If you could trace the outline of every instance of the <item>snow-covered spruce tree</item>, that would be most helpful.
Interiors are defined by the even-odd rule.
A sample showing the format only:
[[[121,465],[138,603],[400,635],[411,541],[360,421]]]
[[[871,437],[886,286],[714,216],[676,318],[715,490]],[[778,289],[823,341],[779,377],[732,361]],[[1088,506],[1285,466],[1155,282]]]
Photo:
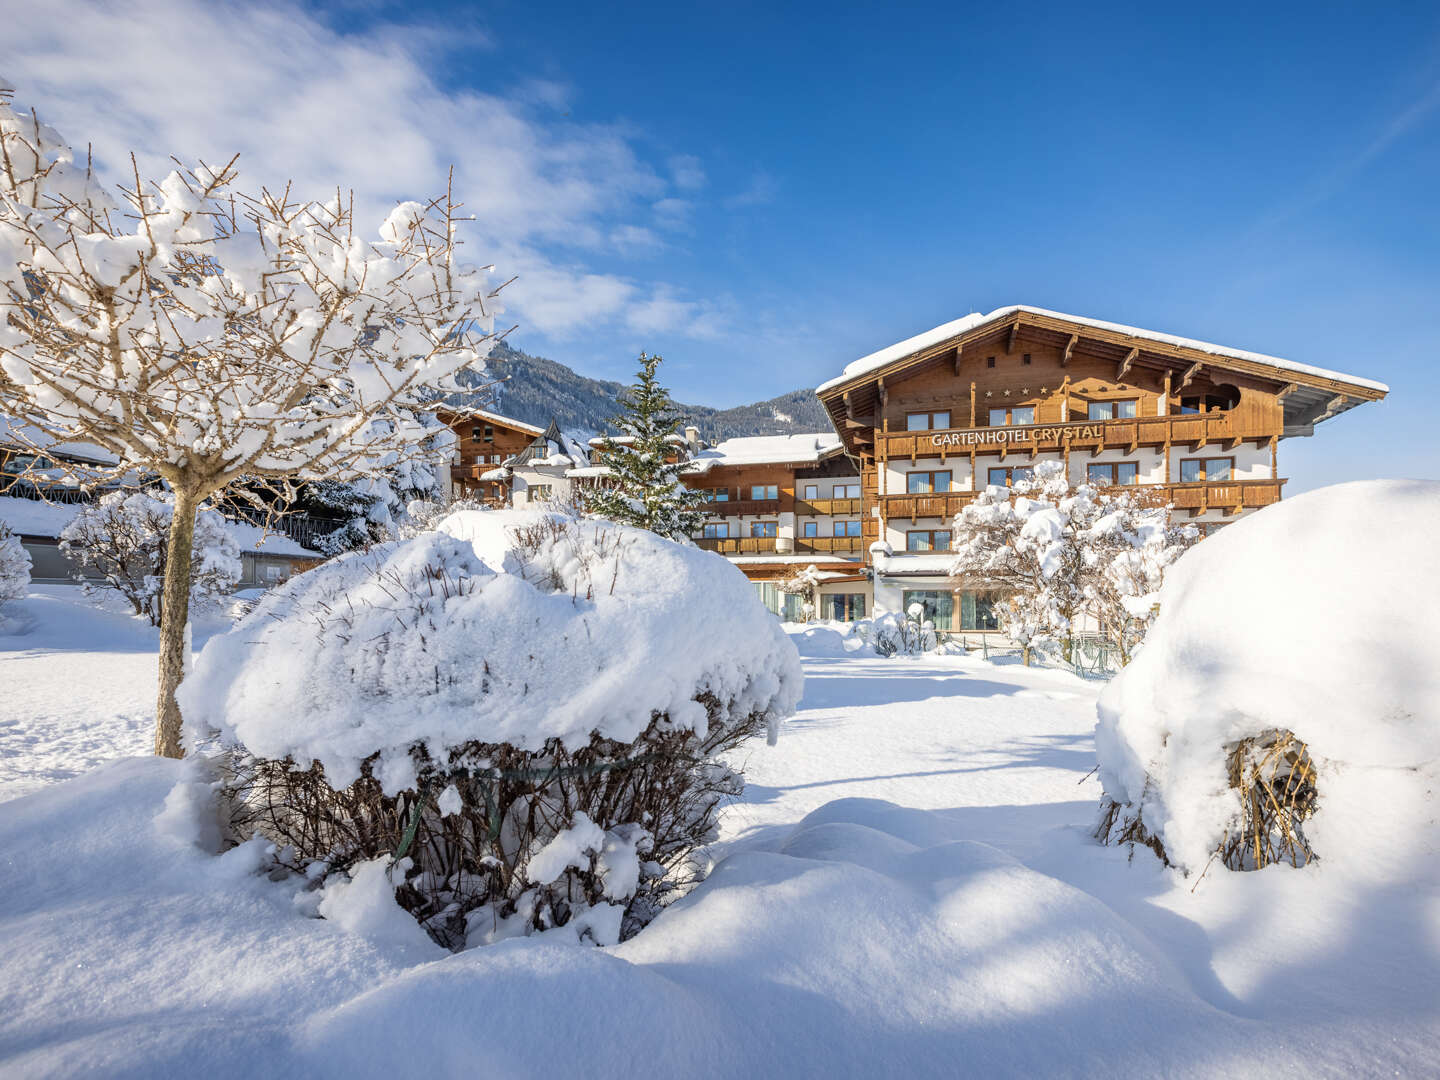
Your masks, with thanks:
[[[4,522],[0,522],[0,607],[25,595],[31,579],[32,560],[19,539]]]
[[[641,353],[636,383],[623,392],[618,402],[621,412],[610,422],[621,431],[621,440],[607,436],[599,452],[600,464],[610,469],[606,487],[586,496],[586,508],[598,516],[643,528],[668,538],[685,541],[701,527],[703,495],[681,484],[679,477],[686,466],[676,438],[684,418],[655,374],[663,358]]]
[[[45,439],[96,444],[119,457],[112,475],[138,471],[158,476],[173,493],[175,512],[163,591],[156,753],[181,756],[181,718],[174,694],[183,676],[195,515],[200,503],[240,483],[269,482],[285,502],[301,480],[362,478],[411,455],[438,423],[423,410],[433,392],[457,390],[454,373],[479,367],[491,341],[494,289],[487,271],[460,265],[456,205],[449,192],[427,203],[403,202],[381,223],[375,239],[362,239],[351,201],[302,202],[284,188],[237,191],[235,163],[174,171],[158,183],[142,183],[132,159],[131,178],[112,201],[89,165],[79,166],[59,133],[12,105],[10,87],[0,82],[0,409],[37,429]]]
[[[174,501],[163,493],[115,491],[82,508],[60,533],[60,549],[99,575],[99,580],[85,577],[77,567],[76,577],[89,595],[113,590],[124,597],[137,615],[145,615],[154,626],[162,625],[162,593],[174,514]],[[190,558],[190,605],[217,601],[241,578],[240,546],[227,530],[223,519],[215,510],[205,509],[196,514]]]

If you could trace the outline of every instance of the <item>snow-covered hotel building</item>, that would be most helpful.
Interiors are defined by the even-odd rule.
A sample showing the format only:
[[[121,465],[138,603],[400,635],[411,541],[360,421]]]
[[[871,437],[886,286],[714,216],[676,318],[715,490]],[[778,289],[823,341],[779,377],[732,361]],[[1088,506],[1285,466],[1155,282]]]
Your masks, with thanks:
[[[1151,488],[1207,532],[1280,500],[1285,482],[1278,457],[1282,439],[1313,434],[1317,425],[1389,391],[1382,383],[1297,362],[1131,327],[1019,305],[963,317],[862,358],[816,390],[859,481],[861,549],[873,573],[872,608],[902,612],[919,600],[940,630],[971,632],[994,629],[988,595],[956,589],[947,577],[950,520],[984,486],[1014,484],[1042,460],[1064,461],[1070,480]]]
[[[860,471],[838,436],[830,433],[735,438],[702,448],[689,428],[692,449],[684,483],[705,493],[708,511],[696,544],[726,556],[755,583],[766,606],[780,614],[798,606],[798,597],[780,594],[777,584],[814,564],[820,575],[819,617],[846,620],[863,617],[869,610],[870,591],[862,532],[863,512]]]

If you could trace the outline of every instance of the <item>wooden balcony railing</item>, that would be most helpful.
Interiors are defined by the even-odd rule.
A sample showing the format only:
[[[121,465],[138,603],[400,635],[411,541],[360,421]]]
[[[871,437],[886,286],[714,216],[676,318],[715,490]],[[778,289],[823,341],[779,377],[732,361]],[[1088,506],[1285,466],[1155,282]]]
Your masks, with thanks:
[[[716,552],[725,555],[756,554],[775,553],[778,540],[774,537],[753,537],[705,538],[695,538],[695,544],[702,549]]]
[[[479,480],[484,473],[501,468],[501,466],[492,464],[480,464],[478,465],[451,465],[450,470],[452,479],[456,481],[473,480]]]
[[[861,513],[861,500],[857,498],[849,499],[808,500],[796,499],[794,508],[796,515],[807,516],[849,515]]]
[[[795,553],[858,553],[863,550],[864,542],[860,536],[852,537],[797,537],[794,542]]]
[[[1246,439],[1262,442],[1282,433],[1277,429],[1246,426],[1233,410],[1203,414],[1184,414],[1105,421],[1074,421],[1059,423],[892,433],[877,436],[877,449],[892,458],[923,458],[968,456],[972,448],[981,455],[1061,451],[1067,448],[1083,450],[1121,449],[1130,452],[1140,446],[1183,445],[1195,450],[1215,443],[1228,450]]]
[[[707,516],[719,517],[736,516],[773,516],[782,512],[782,503],[780,499],[770,500],[747,500],[712,501],[705,503],[703,509]]]
[[[1153,493],[1177,508],[1202,513],[1213,509],[1228,513],[1266,506],[1279,501],[1284,480],[1254,480],[1178,483],[1163,485],[1139,485],[1113,489],[1139,493]],[[954,491],[945,493],[922,495],[909,494],[882,496],[880,500],[886,519],[951,518],[977,495],[972,491]]]

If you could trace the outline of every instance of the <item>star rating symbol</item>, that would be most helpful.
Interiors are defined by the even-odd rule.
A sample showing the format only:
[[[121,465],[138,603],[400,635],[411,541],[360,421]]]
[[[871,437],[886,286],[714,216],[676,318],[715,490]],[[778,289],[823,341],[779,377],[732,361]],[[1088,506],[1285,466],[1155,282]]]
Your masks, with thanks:
[[[1004,396],[1010,396],[1010,390],[1007,389],[1003,392]]]
[[[985,397],[988,398],[992,397],[992,391],[988,390],[985,393]]]

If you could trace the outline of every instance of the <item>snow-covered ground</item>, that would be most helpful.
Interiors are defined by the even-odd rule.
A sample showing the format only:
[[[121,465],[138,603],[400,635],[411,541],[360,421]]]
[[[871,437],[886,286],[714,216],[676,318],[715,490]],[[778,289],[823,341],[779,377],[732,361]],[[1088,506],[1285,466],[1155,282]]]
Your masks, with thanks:
[[[1306,1076],[1440,1075],[1440,880],[1433,868],[1388,889],[1312,867],[1184,879],[1140,850],[1132,860],[1089,839],[1100,789],[1092,771],[1096,686],[1065,674],[962,655],[884,660],[845,652],[836,634],[794,629],[808,675],[803,705],[775,745],[747,748],[748,794],[727,812],[711,878],[633,940],[609,950],[524,938],[451,956],[429,943],[396,907],[349,908],[350,919],[314,919],[315,896],[256,874],[253,845],[216,857],[202,849],[204,790],[191,765],[149,758],[154,632],[124,617],[83,610],[78,591],[28,599],[18,613],[29,629],[0,641],[6,692],[0,700],[0,921],[0,1074],[7,1076],[558,1076]]]

